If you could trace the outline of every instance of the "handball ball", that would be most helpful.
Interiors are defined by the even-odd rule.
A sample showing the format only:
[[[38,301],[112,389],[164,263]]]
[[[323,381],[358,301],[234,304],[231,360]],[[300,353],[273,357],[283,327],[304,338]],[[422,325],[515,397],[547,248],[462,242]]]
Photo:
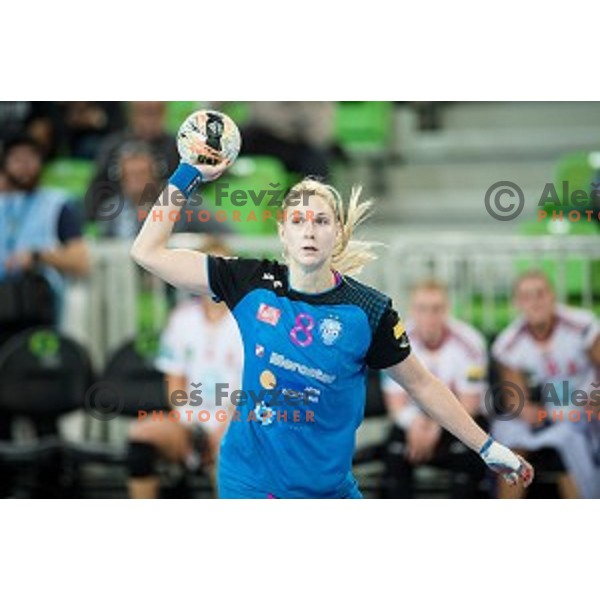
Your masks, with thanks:
[[[238,128],[234,121],[225,114],[211,110],[203,110],[192,113],[182,124],[177,135],[177,143],[179,154],[183,160],[192,164],[202,164],[215,165],[226,159],[233,163],[237,157],[241,146],[241,136]]]

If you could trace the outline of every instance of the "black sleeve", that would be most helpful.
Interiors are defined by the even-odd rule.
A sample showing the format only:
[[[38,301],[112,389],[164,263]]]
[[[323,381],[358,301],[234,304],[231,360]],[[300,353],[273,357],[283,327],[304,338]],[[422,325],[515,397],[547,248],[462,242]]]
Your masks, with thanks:
[[[374,334],[366,356],[366,362],[367,366],[373,369],[384,369],[399,363],[403,361],[410,354],[411,350],[409,339],[404,326],[397,313],[392,307],[390,302],[381,318]]]
[[[207,255],[207,267],[209,284],[214,300],[218,302],[223,301],[232,310],[235,306],[247,293],[260,286],[261,278],[269,261],[265,260],[237,258],[226,258]]]
[[[61,243],[64,244],[73,239],[82,237],[82,229],[81,220],[78,213],[73,205],[67,202],[63,207],[59,215],[57,235]]]

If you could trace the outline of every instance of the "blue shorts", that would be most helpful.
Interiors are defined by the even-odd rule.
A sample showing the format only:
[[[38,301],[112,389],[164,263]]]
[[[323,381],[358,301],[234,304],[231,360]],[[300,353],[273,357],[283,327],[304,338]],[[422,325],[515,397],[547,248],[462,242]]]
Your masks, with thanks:
[[[221,499],[275,499],[282,498],[275,493],[257,489],[253,487],[242,484],[239,482],[234,482],[226,481],[219,477],[218,484],[218,497]],[[348,492],[342,499],[364,499],[355,481],[353,485]]]

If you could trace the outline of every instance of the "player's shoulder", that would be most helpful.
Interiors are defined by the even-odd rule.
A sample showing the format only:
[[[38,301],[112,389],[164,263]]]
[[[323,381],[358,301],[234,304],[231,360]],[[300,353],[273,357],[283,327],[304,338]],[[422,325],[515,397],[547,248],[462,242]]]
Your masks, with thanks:
[[[262,258],[221,257],[208,254],[207,261],[207,271],[209,287],[212,291],[212,296],[216,301],[225,300],[230,309],[234,308],[243,297],[257,289],[264,288],[276,291],[286,289],[286,266],[272,259]]]
[[[344,276],[344,302],[353,304],[361,308],[366,314],[373,329],[375,328],[386,311],[392,309],[392,301],[390,297],[375,288],[361,282],[349,276]]]
[[[448,324],[452,339],[456,340],[461,345],[470,353],[475,354],[485,353],[487,344],[485,339],[481,332],[471,325],[463,321],[456,319],[449,319]]]
[[[593,312],[582,308],[578,308],[560,304],[556,308],[556,315],[560,323],[564,326],[575,330],[579,332],[585,332],[597,319]]]
[[[285,266],[274,259],[264,258],[226,257],[211,255],[207,255],[209,267],[213,269],[225,268],[242,273],[249,279],[268,274],[275,276],[281,276],[285,270]]]
[[[503,330],[497,336],[492,346],[492,352],[496,355],[504,354],[510,351],[520,340],[524,339],[527,328],[526,320],[522,317],[517,317]]]

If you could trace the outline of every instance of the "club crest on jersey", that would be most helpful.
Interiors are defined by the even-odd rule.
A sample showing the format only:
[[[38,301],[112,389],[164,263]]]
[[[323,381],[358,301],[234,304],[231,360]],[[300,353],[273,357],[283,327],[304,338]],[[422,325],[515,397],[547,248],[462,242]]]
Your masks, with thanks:
[[[256,316],[257,320],[264,322],[273,326],[276,326],[279,320],[281,312],[280,309],[271,306],[264,303],[260,303]]]
[[[319,333],[324,344],[330,346],[336,342],[340,336],[342,331],[342,323],[336,319],[328,317],[320,321],[319,328]]]

